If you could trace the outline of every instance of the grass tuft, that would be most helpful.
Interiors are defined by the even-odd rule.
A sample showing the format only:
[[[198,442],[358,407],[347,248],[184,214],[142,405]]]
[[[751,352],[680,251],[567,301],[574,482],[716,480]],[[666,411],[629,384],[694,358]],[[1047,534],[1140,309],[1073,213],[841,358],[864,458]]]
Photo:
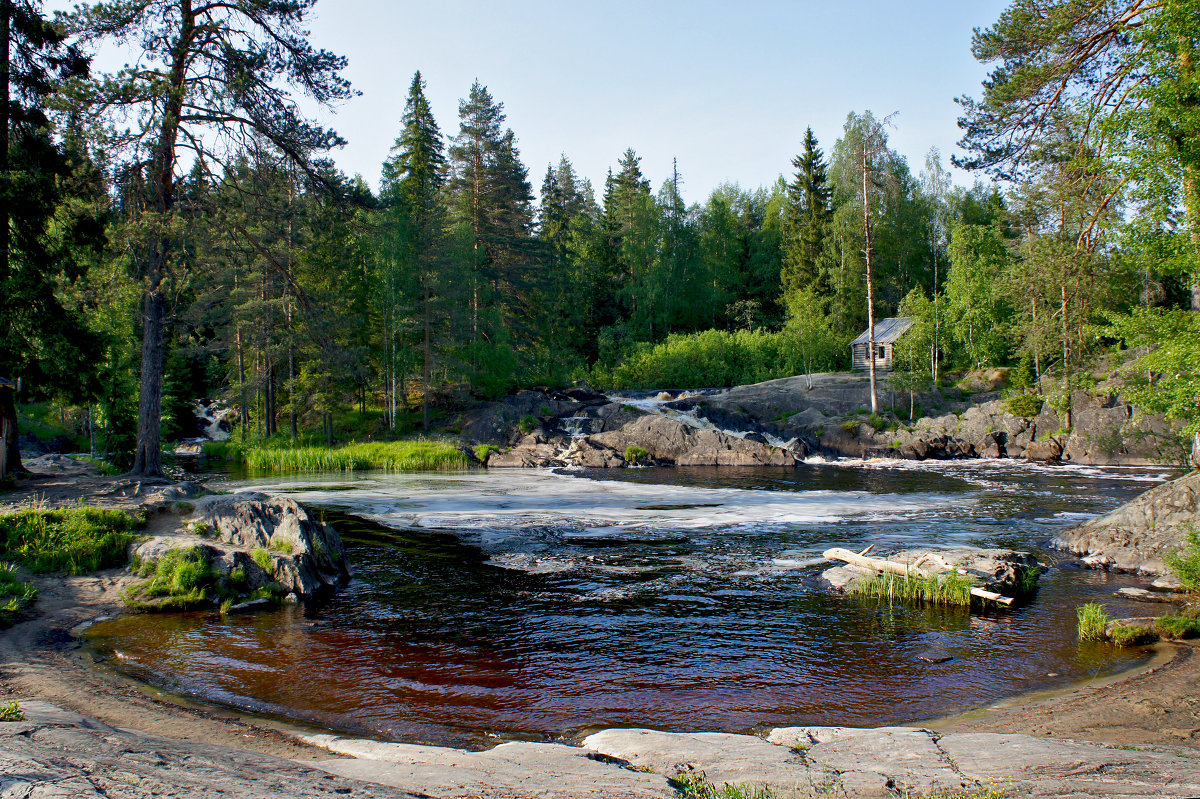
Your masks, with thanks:
[[[252,558],[256,564],[268,574],[273,576],[274,572],[274,563],[270,553],[266,548],[258,547],[252,551]]]
[[[27,510],[0,516],[0,556],[20,561],[31,570],[39,573],[61,571],[75,575],[124,564],[127,560],[127,550],[142,522],[121,511],[86,507],[58,510]]]
[[[1200,619],[1192,618],[1185,616],[1166,616],[1156,619],[1154,625],[1155,631],[1168,640],[1181,640],[1191,638],[1200,637]]]
[[[492,454],[501,451],[498,446],[487,444],[480,444],[473,447],[473,453],[477,460],[486,465],[489,458]]]
[[[631,445],[626,447],[624,455],[625,460],[630,463],[639,463],[647,457],[648,451],[641,447],[635,445]]]
[[[209,604],[208,589],[214,587],[215,577],[206,551],[199,547],[171,549],[155,562],[143,562],[138,575],[148,579],[129,588],[124,597],[127,606],[136,610],[179,611],[192,609]]]
[[[1104,607],[1096,603],[1088,603],[1077,608],[1078,636],[1079,641],[1105,641],[1107,637],[1107,628],[1111,619]]]
[[[778,795],[767,785],[750,783],[724,784],[718,787],[708,780],[703,772],[680,772],[672,781],[685,799],[776,799]]]
[[[904,576],[891,573],[882,573],[860,581],[853,587],[852,592],[856,596],[873,599],[885,599],[892,602],[921,603],[939,605],[970,606],[972,599],[970,592],[975,583],[971,578],[956,571],[949,571],[940,575],[927,577],[915,575]]]
[[[1109,636],[1115,646],[1122,648],[1150,644],[1158,640],[1158,635],[1149,627],[1142,625],[1118,623],[1113,626]]]
[[[22,581],[18,576],[15,564],[0,563],[0,629],[10,626],[14,623],[16,614],[34,603],[37,598],[37,591],[36,586],[29,582]]]
[[[424,440],[410,441],[362,443],[333,448],[308,446],[304,447],[249,447],[244,452],[244,459],[248,468],[258,471],[283,472],[351,471],[374,469],[396,472],[411,471],[442,471],[463,470],[469,467],[467,456],[450,443]]]

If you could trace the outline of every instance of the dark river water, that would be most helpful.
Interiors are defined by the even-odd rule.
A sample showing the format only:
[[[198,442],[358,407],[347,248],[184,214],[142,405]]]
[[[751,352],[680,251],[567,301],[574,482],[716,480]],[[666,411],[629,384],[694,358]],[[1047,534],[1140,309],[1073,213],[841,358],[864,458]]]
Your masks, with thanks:
[[[1032,603],[1011,611],[981,614],[952,609],[897,607],[835,595],[818,584],[822,550],[834,546],[887,552],[914,545],[1021,547],[1048,559],[1041,546],[1055,530],[1116,506],[1171,475],[1168,470],[1033,466],[987,462],[808,464],[794,470],[632,469],[608,473],[523,470],[426,475],[360,474],[236,481],[232,487],[269,488],[323,509],[346,541],[356,577],[346,590],[317,606],[222,618],[216,612],[126,617],[92,627],[91,644],[122,670],[172,690],[218,703],[401,740],[479,746],[501,738],[558,739],[603,726],[637,725],[676,730],[742,730],[794,724],[874,725],[924,719],[1134,665],[1145,653],[1075,642],[1075,607],[1092,599],[1127,612],[1111,593],[1131,579],[1071,568],[1051,568]],[[945,650],[953,659],[932,665],[917,658],[926,649]]]

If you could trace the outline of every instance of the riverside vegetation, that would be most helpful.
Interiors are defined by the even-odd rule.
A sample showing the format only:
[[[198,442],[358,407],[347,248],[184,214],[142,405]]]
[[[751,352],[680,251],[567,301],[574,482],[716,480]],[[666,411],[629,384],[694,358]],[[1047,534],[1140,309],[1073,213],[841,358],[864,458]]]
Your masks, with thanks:
[[[653,188],[631,147],[596,184],[564,158],[546,167],[537,195],[501,102],[479,81],[466,88],[456,127],[443,134],[419,72],[412,77],[397,139],[374,190],[322,158],[339,137],[302,119],[288,92],[301,89],[323,104],[352,100],[341,58],[311,45],[303,28],[311,3],[249,14],[240,4],[191,5],[153,0],[124,15],[112,4],[84,3],[52,24],[33,1],[12,29],[19,112],[8,115],[13,160],[48,178],[38,200],[0,203],[19,235],[0,256],[0,374],[21,382],[22,429],[61,448],[96,450],[118,468],[159,475],[162,442],[196,434],[193,399],[222,397],[235,409],[242,440],[380,441],[450,426],[463,405],[518,389],[584,380],[597,387],[724,385],[848,367],[847,342],[878,318],[903,314],[915,322],[896,347],[894,380],[917,392],[953,371],[1009,365],[1020,380],[1013,410],[1028,414],[1042,400],[1069,416],[1072,398],[1093,379],[1095,358],[1114,354],[1125,400],[1180,422],[1187,437],[1200,433],[1200,262],[1191,243],[1200,228],[1196,112],[1195,93],[1195,39],[1174,32],[1195,22],[1183,0],[1136,5],[1136,13],[1095,16],[1092,5],[1055,0],[1044,14],[1017,0],[971,39],[974,56],[994,71],[978,99],[962,97],[962,163],[976,183],[955,187],[936,149],[914,165],[889,146],[889,125],[869,111],[853,111],[825,149],[811,130],[793,130],[796,156],[776,181],[756,189],[724,184],[705,197],[684,199],[680,170]],[[409,468],[408,456],[264,452],[254,457],[269,468],[315,468],[328,457],[339,470],[382,459],[386,468]],[[107,42],[122,48],[137,72],[89,75],[87,58],[67,57]],[[279,80],[267,97],[234,89],[245,82]],[[129,201],[145,184],[170,188],[152,203]],[[194,81],[175,74],[166,52],[195,65]],[[416,462],[456,469],[455,456],[419,454]],[[1031,105],[1044,101],[1046,125],[1024,126]],[[15,419],[11,391],[0,391],[1,414]],[[195,112],[179,119],[164,111],[177,99]],[[192,146],[209,169],[184,170]],[[12,442],[6,468],[17,468],[18,447]]]

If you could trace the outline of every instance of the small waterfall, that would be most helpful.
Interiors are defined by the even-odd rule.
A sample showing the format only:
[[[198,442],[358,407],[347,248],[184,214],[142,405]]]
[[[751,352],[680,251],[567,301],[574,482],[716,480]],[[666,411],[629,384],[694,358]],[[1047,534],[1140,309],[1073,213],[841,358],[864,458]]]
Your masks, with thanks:
[[[201,421],[205,439],[213,441],[226,441],[229,437],[229,431],[222,427],[233,413],[232,409],[225,406],[218,400],[207,404],[201,399],[194,402],[194,411],[197,418]]]
[[[716,431],[736,438],[756,440],[760,438],[766,443],[772,446],[789,450],[797,443],[798,439],[785,440],[770,433],[730,429],[719,427],[703,416],[698,405],[686,410],[669,407],[665,403],[688,399],[697,395],[684,392],[673,398],[668,392],[660,392],[652,397],[634,398],[617,395],[611,395],[607,398],[612,402],[637,408],[646,412],[661,415],[687,425],[695,429]]]
[[[583,438],[594,432],[593,428],[596,420],[585,415],[560,418],[558,421],[558,427],[560,431],[573,439],[579,438]]]

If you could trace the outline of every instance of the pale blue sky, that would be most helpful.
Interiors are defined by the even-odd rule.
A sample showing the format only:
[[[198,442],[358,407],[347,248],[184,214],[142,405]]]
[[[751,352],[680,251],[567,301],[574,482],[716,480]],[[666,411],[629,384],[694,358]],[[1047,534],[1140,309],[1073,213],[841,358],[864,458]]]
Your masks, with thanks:
[[[827,154],[849,111],[898,112],[890,143],[919,171],[930,146],[939,146],[947,163],[959,137],[955,95],[978,94],[985,69],[970,57],[971,28],[990,25],[1008,3],[1004,0],[844,0],[827,4],[802,0],[656,0],[586,3],[569,0],[440,0],[418,3],[405,0],[320,0],[311,27],[313,44],[349,56],[347,76],[362,94],[325,119],[350,143],[334,156],[341,169],[378,185],[380,166],[397,134],[406,91],[414,71],[421,69],[436,118],[447,135],[457,131],[457,104],[477,77],[505,107],[536,192],[548,163],[565,153],[600,192],[605,174],[627,147],[635,148],[656,190],[670,173],[672,158],[678,158],[685,200],[701,202],[718,183],[734,180],[747,188],[767,184],[790,169],[806,126],[811,125]]]

